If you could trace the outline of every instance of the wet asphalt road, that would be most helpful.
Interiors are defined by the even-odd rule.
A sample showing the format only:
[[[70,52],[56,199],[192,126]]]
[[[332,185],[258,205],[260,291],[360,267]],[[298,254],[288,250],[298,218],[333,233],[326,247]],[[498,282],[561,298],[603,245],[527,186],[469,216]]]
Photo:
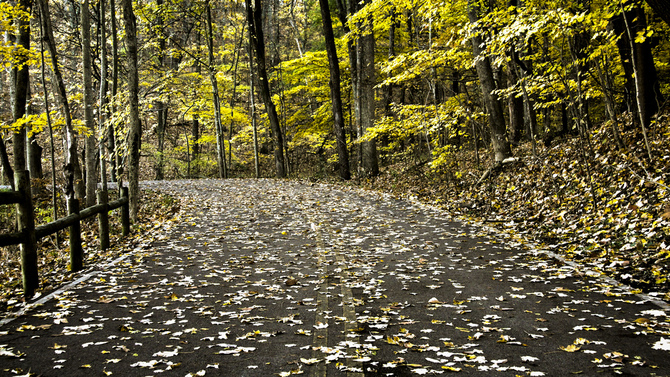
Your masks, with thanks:
[[[501,235],[481,227],[458,223],[436,209],[370,192],[325,185],[269,180],[211,180],[151,183],[147,185],[186,198],[185,215],[171,228],[111,267],[100,269],[88,280],[59,292],[55,298],[0,327],[0,375],[83,376],[115,375],[124,376],[286,376],[301,374],[312,376],[407,376],[440,374],[521,376],[614,375],[641,376],[670,376],[669,351],[663,349],[670,332],[666,311],[649,300],[592,273],[565,263],[519,242],[514,235]]]

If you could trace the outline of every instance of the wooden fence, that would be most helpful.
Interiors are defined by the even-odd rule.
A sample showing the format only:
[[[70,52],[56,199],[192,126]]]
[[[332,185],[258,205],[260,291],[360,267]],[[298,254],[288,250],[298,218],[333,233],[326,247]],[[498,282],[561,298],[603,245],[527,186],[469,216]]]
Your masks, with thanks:
[[[0,246],[21,245],[21,258],[22,280],[25,298],[32,297],[39,284],[37,257],[37,240],[69,227],[70,265],[72,271],[80,271],[83,267],[83,249],[81,245],[81,230],[80,221],[98,215],[100,247],[103,251],[109,247],[109,211],[121,208],[122,235],[126,236],[130,234],[128,188],[122,187],[122,198],[108,203],[108,195],[106,191],[97,191],[97,204],[79,211],[78,199],[69,199],[67,205],[69,215],[40,226],[35,226],[31,189],[28,171],[20,171],[15,173],[16,191],[0,191],[0,205],[16,204],[16,213],[19,231],[15,233],[0,234]]]

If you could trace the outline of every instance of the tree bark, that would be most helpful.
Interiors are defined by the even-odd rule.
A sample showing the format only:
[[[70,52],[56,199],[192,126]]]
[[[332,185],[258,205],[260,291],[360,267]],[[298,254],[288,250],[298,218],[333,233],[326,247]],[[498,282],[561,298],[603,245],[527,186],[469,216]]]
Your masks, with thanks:
[[[137,44],[136,31],[136,20],[132,6],[132,0],[123,0],[122,3],[126,39],[128,80],[128,85],[130,112],[129,117],[128,154],[129,205],[131,218],[134,222],[138,220],[139,210],[139,166],[141,135],[141,123],[139,117],[139,89],[138,66]]]
[[[0,136],[0,165],[2,168],[3,175],[6,182],[8,182],[12,189],[15,190],[14,173],[7,151],[4,139]]]
[[[27,160],[28,168],[30,175],[31,179],[39,178],[43,178],[42,160],[41,160],[43,149],[38,143],[36,135],[34,135],[28,139],[27,150]]]
[[[65,189],[66,199],[73,199],[75,194],[74,189],[75,172],[79,164],[77,153],[77,140],[75,132],[73,128],[70,109],[63,77],[58,64],[58,56],[53,31],[51,24],[48,0],[38,0],[40,9],[42,26],[45,34],[44,38],[51,57],[51,66],[57,87],[57,97],[61,105],[62,114],[65,120],[65,144],[66,154],[64,172],[66,182]]]
[[[654,11],[666,24],[670,25],[670,3],[666,0],[645,0]]]
[[[257,129],[256,116],[256,108],[254,90],[254,83],[255,81],[253,65],[253,50],[251,47],[251,43],[248,47],[249,51],[249,77],[250,87],[249,91],[250,105],[250,113],[252,126],[253,144],[254,162],[255,174],[255,178],[260,178],[260,167],[259,150]],[[251,40],[252,36],[249,30],[249,39]]]
[[[360,82],[359,87],[361,132],[365,134],[368,128],[374,127],[375,111],[375,89],[376,81],[374,60],[375,46],[375,42],[372,27],[372,20],[368,20],[367,30],[368,34],[360,37],[358,42],[360,46]],[[362,143],[362,167],[363,175],[367,177],[372,177],[377,176],[379,172],[376,140],[371,140]]]
[[[626,27],[626,22],[630,27],[630,33],[634,38],[638,33],[646,30],[647,26],[646,17],[642,7],[637,4],[634,8],[612,18],[610,24],[616,35],[620,36],[617,41],[617,45],[624,69],[626,78],[626,89],[629,94],[629,109],[637,109],[636,99],[640,101],[640,116],[646,126],[648,126],[664,100],[660,90],[660,86],[657,71],[653,59],[651,42],[646,38],[641,44],[631,40]]]
[[[336,49],[328,0],[319,0],[322,18],[326,48],[329,62],[330,76],[330,81],[329,79],[334,123],[333,127],[337,145],[339,177],[343,180],[350,180],[349,161],[344,122],[343,110],[341,94],[339,61]]]
[[[351,105],[353,108],[353,116],[351,122],[351,131],[352,137],[359,136],[360,126],[360,122],[359,79],[358,54],[357,47],[350,38],[347,43],[350,71],[349,73],[351,82]],[[359,3],[354,0],[350,0],[347,5],[346,0],[337,0],[338,12],[338,17],[343,26],[344,32],[349,33],[350,29],[347,25],[348,18],[358,10]],[[357,144],[359,168],[362,155],[361,150],[361,145]]]
[[[106,0],[101,0],[99,6],[99,24],[100,42],[99,46],[100,54],[100,80],[99,95],[98,122],[100,131],[103,136],[99,146],[100,162],[100,178],[102,185],[102,189],[105,193],[108,189],[107,184],[108,180],[107,173],[107,158],[112,153],[106,153],[105,141],[109,136],[104,134],[109,132],[105,127],[105,116],[108,90],[107,71],[108,67],[107,54],[107,47],[106,11]]]
[[[512,155],[510,145],[507,136],[505,121],[501,103],[498,97],[493,92],[496,88],[493,73],[491,66],[490,59],[484,55],[482,58],[483,51],[482,47],[483,43],[483,38],[477,34],[472,37],[473,52],[476,59],[476,69],[478,76],[483,97],[483,101],[488,113],[488,120],[492,143],[494,151],[494,157],[496,162],[501,162]],[[470,0],[468,3],[468,17],[471,23],[476,23],[479,19],[479,8]]]
[[[207,19],[208,35],[207,39],[208,53],[208,73],[212,87],[214,108],[215,112],[215,124],[217,147],[217,159],[219,171],[219,178],[227,178],[227,167],[225,155],[225,146],[224,131],[221,117],[220,98],[216,73],[214,66],[213,45],[213,35],[211,9],[209,2],[208,1],[206,10],[207,14]]]
[[[14,88],[12,102],[12,115],[14,123],[26,114],[26,110],[29,88],[29,72],[28,57],[27,53],[30,48],[30,17],[25,17],[19,16],[16,20],[17,33],[16,40],[16,45],[21,48],[12,67],[12,84]],[[13,141],[14,170],[18,172],[26,169],[26,140],[27,134],[26,127],[24,126],[14,132]],[[32,6],[32,0],[19,0],[18,5],[23,11],[30,15]]]
[[[44,57],[44,32],[41,20],[43,15],[40,10],[40,35],[41,77],[41,82],[44,94],[44,109],[46,114],[47,124],[49,131],[50,154],[51,174],[52,192],[53,219],[58,219],[58,212],[56,188],[55,148],[53,133],[53,126],[50,114],[50,106],[46,80],[46,63]],[[56,231],[56,240],[58,244],[60,241],[59,233]]]
[[[116,97],[118,90],[118,42],[115,0],[110,0],[110,13],[112,44],[112,84],[111,93],[112,99]],[[116,183],[121,174],[117,170],[120,165],[120,157],[117,153],[116,148],[116,138],[114,126],[113,124],[108,124],[108,152],[110,155],[110,160],[111,164],[110,169],[111,181]],[[114,107],[111,111],[115,111]],[[119,189],[122,187],[119,184]]]
[[[508,98],[508,107],[510,123],[510,140],[512,144],[516,145],[520,142],[524,125],[524,100],[522,96],[515,95]],[[507,64],[507,70],[508,86],[518,85],[519,78],[516,72],[515,62],[510,60]]]
[[[168,119],[168,107],[166,103],[161,100],[157,100],[154,104],[154,108],[156,113],[156,125],[157,149],[157,160],[155,166],[155,180],[164,180],[164,149],[165,135]],[[157,18],[157,23],[159,44],[158,59],[160,65],[159,69],[163,69],[165,66],[165,52],[167,44],[165,37],[165,33],[163,19],[160,13]],[[156,4],[159,9],[163,6],[163,0],[157,0]]]
[[[168,108],[163,101],[156,101],[154,107],[156,114],[156,122],[157,150],[157,160],[155,168],[155,180],[164,180],[164,153],[165,135],[167,123]]]
[[[81,7],[81,27],[82,49],[83,75],[83,97],[85,124],[89,133],[86,137],[85,162],[86,170],[86,195],[85,206],[89,207],[96,204],[96,193],[98,178],[96,171],[97,163],[97,128],[95,124],[93,115],[94,97],[92,85],[91,39],[90,30],[89,0],[83,0]]]
[[[274,137],[274,152],[276,172],[276,177],[281,178],[286,177],[284,161],[283,144],[283,137],[278,117],[274,103],[272,101],[266,68],[266,58],[261,15],[262,15],[262,9],[261,0],[254,0],[254,5],[251,4],[251,0],[245,0],[247,15],[247,20],[250,31],[250,42],[255,52],[258,76],[260,83],[260,94],[266,109]]]

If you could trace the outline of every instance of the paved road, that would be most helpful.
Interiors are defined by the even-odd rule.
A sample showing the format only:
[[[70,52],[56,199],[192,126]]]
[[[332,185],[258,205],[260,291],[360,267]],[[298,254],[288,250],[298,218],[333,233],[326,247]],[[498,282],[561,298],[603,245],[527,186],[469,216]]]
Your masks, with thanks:
[[[670,376],[670,329],[665,310],[648,299],[525,246],[510,237],[456,222],[437,210],[374,193],[323,185],[269,180],[155,182],[148,185],[187,198],[187,214],[173,229],[114,265],[100,270],[90,279],[61,292],[52,300],[0,328],[0,375],[85,376],[113,375],[152,376],[224,375],[231,376],[406,376],[434,374],[525,376],[609,375]]]

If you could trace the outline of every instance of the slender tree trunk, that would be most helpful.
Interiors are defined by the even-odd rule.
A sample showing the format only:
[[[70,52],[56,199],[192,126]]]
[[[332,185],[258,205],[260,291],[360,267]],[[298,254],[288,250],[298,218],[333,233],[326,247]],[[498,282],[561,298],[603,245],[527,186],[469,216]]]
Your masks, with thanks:
[[[391,22],[389,28],[389,36],[388,43],[389,41],[388,59],[393,60],[396,54],[395,50],[396,30],[396,24],[395,9],[393,9],[391,17]],[[393,91],[394,85],[390,84],[386,86],[384,96],[384,111],[387,116],[391,115],[391,104],[393,101]],[[390,78],[393,73],[389,72],[386,78]]]
[[[275,105],[272,101],[266,68],[266,59],[261,14],[262,16],[262,9],[261,0],[255,0],[253,7],[250,0],[245,0],[248,24],[250,31],[250,42],[255,52],[255,57],[257,65],[260,84],[260,93],[266,109],[274,137],[274,150],[276,174],[277,178],[282,178],[286,177],[284,161],[283,144],[283,137]]]
[[[159,100],[154,102],[154,108],[156,112],[156,118],[157,122],[156,126],[157,146],[157,162],[155,166],[155,180],[164,180],[164,149],[165,135],[168,119],[168,106],[161,100]],[[158,32],[159,36],[159,47],[158,58],[161,70],[165,65],[165,57],[166,43],[163,19],[161,15],[158,16],[158,24],[156,27],[160,29]],[[156,3],[157,7],[161,8],[163,4],[163,0],[157,0]]]
[[[97,128],[94,122],[93,110],[94,102],[94,97],[92,85],[91,39],[90,32],[89,0],[83,0],[81,7],[81,26],[82,48],[83,74],[83,95],[85,124],[89,133],[86,137],[85,161],[86,165],[86,208],[95,205],[96,201],[96,193],[98,178],[96,171],[97,163],[96,159],[97,149]]]
[[[612,129],[613,137],[618,148],[623,150],[625,147],[620,135],[618,118],[617,116],[615,102],[612,95],[612,86],[610,85],[610,81],[607,75],[603,71],[600,65],[600,61],[598,60],[593,62],[600,81],[608,115],[612,124]],[[607,60],[605,60],[605,68],[607,68]]]
[[[368,28],[369,34],[360,37],[358,42],[361,47],[360,62],[360,94],[359,94],[361,105],[360,113],[361,119],[361,132],[365,134],[368,128],[374,127],[375,113],[375,89],[376,81],[374,60],[375,46],[374,34],[372,31],[372,20],[368,20]],[[379,172],[376,140],[362,142],[362,166],[363,174],[367,177],[372,177],[377,176]]]
[[[249,74],[250,88],[249,92],[251,120],[252,124],[253,140],[254,165],[255,171],[255,178],[260,178],[260,168],[258,139],[257,130],[254,88],[254,81],[255,81],[253,65],[253,50],[250,43],[248,47],[249,51]],[[251,31],[249,31],[249,38],[251,41]]]
[[[349,160],[346,139],[342,101],[341,94],[339,61],[336,49],[328,0],[319,0],[321,11],[324,34],[330,70],[330,78],[329,82],[330,86],[332,106],[332,110],[334,121],[334,133],[336,138],[339,169],[339,175],[342,180],[350,180]]]
[[[512,155],[510,145],[507,137],[506,126],[502,106],[498,97],[493,92],[496,88],[489,57],[480,57],[483,53],[482,47],[483,41],[482,36],[476,35],[472,37],[473,50],[476,60],[476,68],[483,96],[483,101],[488,113],[488,119],[494,153],[495,162],[501,162]],[[471,23],[476,23],[479,19],[479,9],[473,4],[473,0],[468,1],[468,17]]]
[[[225,144],[224,131],[221,118],[220,98],[216,73],[214,66],[213,43],[213,35],[211,11],[210,5],[208,1],[207,6],[207,19],[208,35],[207,39],[208,51],[208,70],[210,81],[212,86],[215,115],[215,124],[217,147],[217,159],[219,170],[219,178],[227,178],[227,167],[225,155]]]
[[[52,197],[53,217],[54,219],[58,219],[58,213],[56,183],[55,152],[55,146],[53,134],[53,127],[51,119],[49,98],[47,89],[46,78],[46,64],[44,56],[44,33],[42,20],[43,16],[42,12],[40,10],[40,43],[41,65],[41,82],[44,94],[44,102],[47,124],[49,131],[50,150],[51,168]],[[56,234],[57,243],[60,243],[58,231]]]
[[[129,189],[130,215],[133,221],[137,221],[139,213],[139,166],[141,135],[141,124],[139,116],[139,98],[138,94],[139,90],[138,63],[136,29],[136,21],[132,6],[132,0],[122,0],[123,12],[126,40],[129,101],[130,107],[128,144],[128,173]]]
[[[228,149],[228,153],[229,171],[232,166],[232,145],[231,141],[233,137],[233,132],[235,123],[234,114],[234,109],[236,101],[237,83],[239,60],[242,53],[242,46],[245,39],[245,33],[246,27],[242,26],[242,31],[239,37],[239,42],[235,51],[234,56],[233,85],[230,101],[230,122],[229,131],[227,139]],[[234,37],[237,38],[237,35]]]
[[[164,153],[165,135],[167,123],[168,108],[163,101],[156,101],[154,105],[157,121],[156,128],[157,144],[157,162],[155,168],[155,180],[164,180]]]
[[[116,0],[110,0],[110,20],[112,43],[112,81],[111,96],[115,101],[118,90],[118,40],[116,14]],[[120,191],[122,186],[122,181],[120,178],[122,172],[118,170],[121,164],[121,159],[116,150],[116,138],[114,126],[111,122],[108,126],[108,152],[110,155],[110,163],[111,161],[110,173],[112,182],[120,181],[118,185]],[[116,109],[114,105],[112,111],[113,113]]]
[[[52,29],[48,4],[48,0],[38,0],[42,17],[41,21],[45,35],[44,38],[51,57],[51,66],[57,87],[57,97],[60,101],[62,114],[65,121],[65,144],[66,154],[64,172],[66,182],[65,191],[66,199],[73,199],[75,194],[74,189],[75,172],[79,164],[77,153],[77,140],[72,123],[71,114],[64,81],[58,63],[58,56]]]
[[[108,67],[107,55],[106,14],[106,0],[100,0],[99,9],[99,29],[100,39],[99,43],[100,55],[100,81],[99,96],[98,119],[100,131],[103,135],[109,131],[105,127],[105,116],[108,90],[107,71]],[[107,192],[108,188],[107,184],[108,180],[107,175],[107,160],[108,154],[106,151],[105,141],[109,136],[105,135],[100,142],[99,146],[100,162],[100,177],[103,191]]]
[[[200,152],[200,146],[198,142],[199,138],[199,120],[197,116],[194,116],[192,122],[191,128],[193,145],[191,154],[192,160],[196,162],[194,170],[195,175],[198,176],[199,174],[199,165],[200,165],[198,161]]]
[[[523,97],[515,96],[511,96],[508,99],[508,105],[510,124],[510,142],[516,146],[520,142],[524,125],[524,101]],[[518,84],[519,80],[514,62],[510,60],[507,64],[508,78],[508,85],[512,86]]]

